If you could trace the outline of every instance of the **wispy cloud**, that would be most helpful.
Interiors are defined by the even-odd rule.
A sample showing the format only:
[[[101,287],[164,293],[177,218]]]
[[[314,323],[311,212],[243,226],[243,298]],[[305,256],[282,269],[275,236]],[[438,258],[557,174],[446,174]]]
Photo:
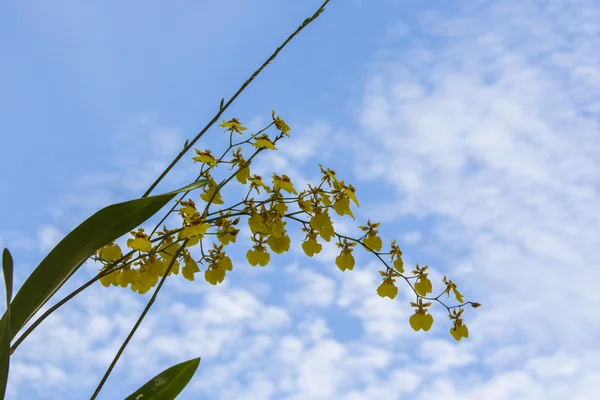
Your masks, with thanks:
[[[414,217],[425,224],[409,227],[398,237],[400,244],[425,248],[432,256],[432,280],[447,274],[464,288],[465,295],[484,304],[477,312],[466,310],[471,339],[456,344],[448,335],[449,323],[442,307],[432,307],[436,322],[430,333],[414,332],[409,326],[411,291],[400,284],[398,299],[391,301],[376,296],[381,265],[359,255],[354,271],[339,272],[334,266],[335,247],[326,245],[322,254],[308,260],[297,246],[291,256],[263,269],[246,267],[243,252],[231,252],[235,271],[223,286],[211,287],[204,282],[168,281],[167,288],[116,368],[114,380],[123,384],[107,386],[106,396],[120,396],[166,366],[200,355],[203,359],[198,374],[180,398],[249,399],[530,399],[592,398],[599,391],[600,349],[596,340],[600,327],[594,314],[600,303],[595,284],[599,280],[600,182],[598,120],[600,109],[600,58],[597,54],[600,9],[594,1],[509,1],[465,3],[450,12],[419,13],[419,26],[399,18],[387,29],[388,39],[370,66],[361,107],[355,110],[362,128],[349,133],[332,128],[336,121],[312,123],[253,166],[255,172],[268,176],[277,170],[287,171],[298,187],[318,176],[317,162],[326,161],[339,166],[358,165],[349,181],[362,180],[356,185],[377,190],[359,192],[362,207],[389,232]],[[38,397],[73,394],[60,391],[66,376],[71,390],[86,394],[94,385],[143,307],[140,296],[94,286],[49,321],[17,350],[11,381],[13,397],[32,387]],[[109,169],[87,173],[78,184],[89,195],[69,194],[58,208],[63,221],[76,205],[88,210],[141,190],[182,144],[176,128],[164,126],[150,117],[137,118],[121,132],[113,155],[120,161]],[[248,124],[260,127],[265,120],[257,117]],[[119,153],[135,148],[140,154]]]
[[[357,172],[365,179],[383,179],[393,185],[400,201],[381,202],[381,214],[401,219],[406,216],[435,217],[436,223],[434,230],[439,247],[451,249],[442,259],[445,265],[460,265],[459,280],[468,284],[469,292],[485,304],[485,311],[476,313],[471,324],[474,344],[484,353],[526,343],[529,351],[519,354],[522,360],[553,356],[568,350],[574,359],[584,358],[585,352],[599,350],[596,341],[600,325],[590,314],[600,305],[594,282],[598,280],[600,181],[600,147],[598,119],[598,79],[600,56],[588,50],[599,45],[596,23],[600,10],[595,2],[581,2],[574,8],[570,2],[518,2],[506,1],[467,7],[458,17],[434,12],[421,15],[422,28],[431,34],[430,42],[396,53],[386,51],[374,66],[375,73],[369,78],[362,119],[366,142],[372,146],[363,161],[369,167]],[[456,398],[561,398],[549,378],[520,370],[516,359],[513,371],[486,379],[473,389],[460,388],[460,382],[441,381],[423,394],[426,399],[454,393]],[[597,369],[590,370],[589,376],[599,373]],[[588,399],[591,392],[580,392]]]

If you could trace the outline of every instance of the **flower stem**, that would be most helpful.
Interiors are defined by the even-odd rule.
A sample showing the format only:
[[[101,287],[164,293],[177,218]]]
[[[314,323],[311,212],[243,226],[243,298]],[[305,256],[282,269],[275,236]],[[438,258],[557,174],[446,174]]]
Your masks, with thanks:
[[[230,99],[225,104],[221,106],[218,112],[213,118],[183,149],[173,160],[169,165],[146,191],[141,197],[144,198],[150,195],[151,193],[170,171],[180,160],[218,119],[233,102],[270,62],[274,60],[282,49],[299,33],[322,13],[330,0],[325,0],[316,12],[310,17],[305,20],[274,52],[244,83]]]

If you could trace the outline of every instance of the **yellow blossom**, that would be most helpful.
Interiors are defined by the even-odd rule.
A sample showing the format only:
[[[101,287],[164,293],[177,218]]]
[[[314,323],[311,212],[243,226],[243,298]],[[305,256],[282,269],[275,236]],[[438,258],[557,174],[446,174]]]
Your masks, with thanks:
[[[338,268],[342,271],[349,270],[353,270],[355,263],[355,261],[351,251],[347,250],[342,250],[341,255],[337,256],[335,261]]]
[[[331,205],[331,201],[330,196],[326,193],[321,192],[320,195],[320,199],[321,201],[326,207]]]
[[[285,235],[286,236],[279,237],[271,236],[267,239],[267,243],[272,251],[277,254],[281,254],[289,250],[291,241],[289,236]]]
[[[248,250],[246,256],[251,266],[256,266],[257,264],[263,267],[267,265],[270,260],[270,254],[264,250],[260,251],[261,250]]]
[[[197,149],[195,149],[195,150],[198,155],[194,157],[193,158],[194,162],[202,162],[207,164],[211,167],[216,167],[217,165],[217,161],[212,154],[210,150],[206,150],[203,152]]]
[[[342,197],[335,201],[335,202],[333,206],[334,210],[341,216],[347,214],[350,215],[354,220],[354,216],[350,208],[350,201],[348,197]]]
[[[423,274],[417,279],[419,280],[415,283],[414,288],[417,293],[422,296],[426,296],[427,294],[432,292],[432,284],[430,280],[428,279],[427,274]]]
[[[378,287],[377,292],[379,296],[384,297],[389,297],[390,299],[394,299],[398,293],[398,289],[395,285],[392,280],[388,279],[385,279],[383,283]]]
[[[211,178],[211,179],[208,185],[208,188],[204,188],[205,192],[199,196],[205,201],[208,203],[213,196],[215,197],[211,200],[213,204],[224,204],[224,202],[222,198],[221,197],[219,189],[218,191],[218,186],[215,181]]]
[[[316,238],[316,234],[312,236],[309,235],[309,237],[306,241],[302,243],[302,247],[307,256],[312,257],[313,257],[314,254],[318,254],[322,249],[322,245],[317,242]]]
[[[278,217],[280,217],[280,218],[284,216],[286,211],[287,211],[288,207],[284,202],[280,201],[279,200],[274,206],[272,202],[272,209],[274,209]]]
[[[269,229],[265,223],[264,218],[261,214],[257,213],[255,213],[249,218],[248,219],[248,224],[253,234],[261,233],[263,234],[267,234],[269,233]]]
[[[250,177],[250,171],[249,167],[243,167],[245,168],[241,168],[236,174],[236,178],[240,183],[245,184],[247,183],[247,181]]]
[[[275,112],[276,111],[272,110],[272,117],[276,127],[279,130],[288,137],[289,137],[288,131],[289,132],[290,131],[290,127],[286,124],[284,120],[279,117],[275,117]]]
[[[182,267],[181,271],[184,278],[190,281],[194,281],[195,280],[194,275],[195,273],[200,271],[200,270],[197,264],[193,258],[192,258],[189,254],[184,257],[184,263],[185,263],[184,267]]]
[[[311,228],[319,232],[320,235],[325,241],[329,242],[334,235],[334,229],[331,221],[327,211],[323,212],[317,213],[310,219],[310,224]]]
[[[218,267],[223,269],[226,270],[231,271],[232,269],[232,262],[230,258],[222,253],[221,252],[221,256],[217,262]]]
[[[179,211],[179,215],[183,216],[186,220],[197,212],[194,201],[190,199],[186,201],[179,201],[177,202],[183,206]]]
[[[158,276],[163,276],[167,269],[167,265],[164,260],[156,258],[154,254],[146,264],[146,269],[147,273]],[[131,273],[128,277],[129,282],[134,282],[137,271],[133,270],[127,272]]]
[[[273,150],[277,150],[273,142],[269,139],[268,135],[265,134],[261,136],[256,138],[256,140],[253,144],[253,146],[260,149],[261,148],[265,148]]]
[[[289,193],[297,194],[297,192],[294,188],[290,179],[287,175],[278,176],[277,174],[273,174],[273,183],[274,187],[279,188],[288,192]]]
[[[127,246],[134,250],[138,250],[144,252],[151,252],[152,245],[147,235],[144,234],[141,227],[137,232],[131,232],[136,237],[132,239],[131,238],[127,240]]]
[[[301,198],[298,200],[298,204],[301,210],[308,212],[312,212],[313,211],[312,202],[310,199],[306,198],[306,199]]]
[[[409,318],[409,323],[412,328],[416,331],[423,329],[424,331],[428,331],[431,327],[434,321],[432,316],[429,314],[425,314],[418,311]]]
[[[330,182],[333,180],[335,182],[337,182],[338,181],[335,171],[328,168],[326,169],[328,170],[323,169],[323,168],[322,164],[318,164],[320,168],[321,171],[324,175],[322,180]]]
[[[224,281],[226,271],[224,269],[218,268],[214,269],[210,268],[205,271],[205,280],[211,284],[215,285]]]
[[[116,279],[117,286],[118,285],[124,288],[127,287],[130,282],[129,283],[127,275],[124,270],[125,269],[121,269],[117,274]]]
[[[451,289],[453,290],[456,300],[460,303],[463,303],[464,301],[462,294],[455,288]]]
[[[117,282],[118,272],[115,271],[108,274],[100,278],[99,279],[99,280],[103,286],[108,287],[112,284],[112,285],[117,286],[118,284]]]
[[[119,246],[119,245],[114,242],[112,242],[97,251],[98,257],[105,261],[109,262],[119,260],[122,256],[122,251]]]
[[[363,240],[363,244],[367,246],[370,249],[376,251],[380,251],[382,247],[382,239],[375,235],[371,235],[373,236],[368,236]]]
[[[250,189],[255,188],[256,188],[257,193],[260,193],[258,189],[258,187],[262,187],[267,193],[270,193],[270,188],[263,183],[261,176],[255,175],[248,179],[251,183]]]
[[[238,234],[240,230],[232,227],[228,227],[225,229],[219,229],[217,232],[217,239],[224,245],[226,245],[230,243],[234,243],[236,242],[237,234]]]
[[[359,206],[359,204],[355,194],[355,190],[353,186],[351,185],[348,186],[348,187],[344,189],[344,193],[355,203],[358,208]]]
[[[402,258],[401,257],[394,260],[393,265],[396,270],[400,273],[403,273],[404,271],[403,265],[404,266]]]
[[[240,121],[235,118],[233,118],[229,121],[222,120],[222,122],[219,126],[225,129],[229,130],[242,134],[243,131],[247,130],[247,128],[242,126]]]
[[[192,238],[197,236],[201,238],[205,235],[211,224],[205,223],[198,223],[188,226],[184,227],[181,234],[182,239]]]
[[[459,326],[455,326],[450,329],[450,333],[456,341],[460,341],[463,337],[468,339],[468,330],[466,326],[467,325],[462,324]]]
[[[280,238],[284,236],[286,232],[285,227],[287,223],[280,218],[275,218],[269,225],[269,231],[273,237]]]

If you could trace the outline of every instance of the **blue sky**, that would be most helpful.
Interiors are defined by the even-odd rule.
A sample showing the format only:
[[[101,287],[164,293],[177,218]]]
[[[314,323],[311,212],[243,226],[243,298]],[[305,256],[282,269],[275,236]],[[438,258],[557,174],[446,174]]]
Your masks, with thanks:
[[[319,162],[332,169],[356,187],[361,206],[356,221],[337,219],[339,230],[351,233],[369,217],[380,222],[384,243],[397,238],[408,264],[429,264],[435,293],[441,292],[443,274],[457,282],[465,297],[485,306],[464,311],[471,337],[457,344],[448,334],[450,323],[439,305],[431,308],[436,321],[429,333],[415,332],[408,325],[411,298],[405,286],[394,301],[377,297],[379,264],[366,254],[357,254],[357,268],[343,273],[335,267],[336,248],[327,248],[311,260],[300,251],[300,235],[294,232],[292,251],[259,270],[244,263],[247,240],[230,250],[235,269],[220,286],[171,278],[105,386],[101,399],[123,398],[160,370],[187,359],[202,356],[200,369],[180,399],[493,399],[591,399],[600,389],[599,296],[600,202],[600,107],[599,4],[594,0],[430,2],[333,0],[321,17],[298,36],[228,110],[225,118],[236,117],[254,130],[267,124],[273,108],[292,126],[292,138],[259,160],[252,169],[268,177],[272,172],[287,173],[298,186],[319,180]],[[219,2],[127,2],[5,2],[0,5],[1,87],[0,156],[0,246],[9,248],[15,257],[17,286],[65,234],[102,206],[140,196],[184,144],[212,118],[222,97],[227,98],[320,3],[230,0]],[[8,399],[77,399],[89,396],[148,298],[121,289],[90,288],[50,318],[22,344],[12,359]],[[189,183],[198,171],[189,154],[158,189],[162,192]],[[219,128],[210,130],[197,147],[218,150],[226,143]],[[65,294],[94,274],[95,266],[87,264],[59,294]]]

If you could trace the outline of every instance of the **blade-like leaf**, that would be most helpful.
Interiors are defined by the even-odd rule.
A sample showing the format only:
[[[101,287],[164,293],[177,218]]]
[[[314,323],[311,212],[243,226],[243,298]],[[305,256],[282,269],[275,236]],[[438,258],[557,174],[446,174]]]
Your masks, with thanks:
[[[9,251],[5,248],[2,255],[2,263],[5,286],[7,311],[6,312],[7,318],[0,321],[0,398],[4,399],[7,383],[9,370],[10,358],[11,328],[10,324],[6,322],[10,320],[10,305],[12,297],[13,285],[13,260]]]
[[[159,195],[128,201],[107,206],[96,213],[82,223],[58,243],[31,274],[17,293],[10,307],[10,315],[11,341],[16,334],[32,317],[76,271],[78,267],[100,248],[134,229],[154,215],[178,193],[198,188],[205,185],[210,181],[203,179],[175,191]],[[6,312],[2,320],[8,317]]]
[[[200,362],[200,358],[197,358],[178,364],[167,369],[149,381],[124,400],[148,400],[153,399],[170,400],[174,400],[189,382],[196,371]]]

